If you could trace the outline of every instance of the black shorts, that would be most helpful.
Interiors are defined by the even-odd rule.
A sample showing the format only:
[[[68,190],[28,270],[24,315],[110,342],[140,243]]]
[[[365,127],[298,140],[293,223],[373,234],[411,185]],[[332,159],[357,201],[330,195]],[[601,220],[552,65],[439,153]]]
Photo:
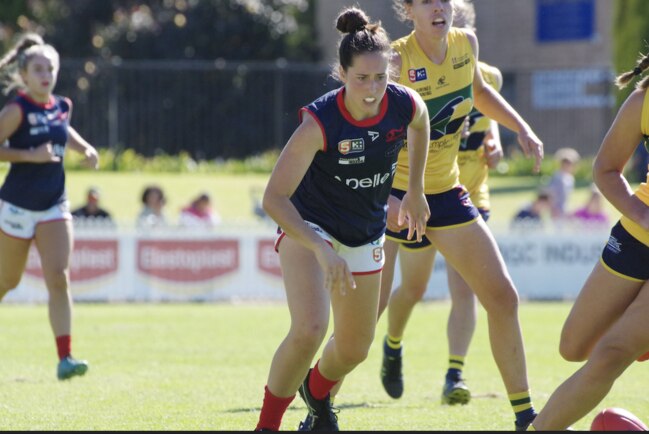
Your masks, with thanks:
[[[621,277],[642,282],[649,280],[649,247],[632,236],[619,222],[612,228],[608,242],[603,251],[601,258],[603,265],[614,274]]]
[[[468,191],[463,186],[459,186],[443,193],[426,195],[427,200],[431,214],[427,222],[427,228],[438,229],[450,228],[467,224],[476,220],[481,213],[473,204],[470,199]],[[405,229],[400,232],[393,232],[388,229],[386,232],[386,237],[394,241],[401,243],[403,247],[412,248],[423,248],[430,245],[430,242],[425,236],[420,243],[415,239],[407,240],[408,229]],[[401,200],[405,194],[404,190],[392,189],[391,194]],[[486,214],[485,221],[489,215],[489,210],[483,210]]]

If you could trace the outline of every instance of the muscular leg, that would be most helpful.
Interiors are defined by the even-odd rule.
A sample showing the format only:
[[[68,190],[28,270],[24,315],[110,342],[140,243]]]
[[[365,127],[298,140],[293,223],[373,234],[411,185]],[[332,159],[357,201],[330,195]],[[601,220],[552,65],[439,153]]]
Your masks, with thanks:
[[[444,256],[449,264],[457,271],[474,291],[487,312],[491,349],[509,395],[529,390],[527,372],[521,329],[518,319],[518,294],[506,269],[504,261],[496,243],[488,228],[481,218],[469,225],[441,230],[427,230],[427,236]]]
[[[393,241],[387,238],[384,245],[385,262],[381,278],[381,288],[379,300],[378,314],[379,318],[387,307],[391,295],[398,252],[399,252],[399,243]]]
[[[389,336],[398,337],[402,337],[411,314],[415,306],[423,297],[427,288],[428,281],[432,272],[436,250],[432,247],[422,248],[423,249],[411,250],[404,248],[399,248],[399,261],[401,269],[401,283],[392,293],[389,299],[388,308],[388,332]]]
[[[35,237],[35,243],[41,258],[42,269],[49,296],[48,308],[51,327],[55,336],[70,335],[71,331],[72,300],[69,288],[69,263],[73,245],[72,228],[71,220],[41,223],[36,226]]]
[[[329,292],[325,289],[321,268],[312,252],[288,237],[284,237],[279,247],[280,257],[291,320],[289,332],[276,351],[271,364],[267,385],[269,390],[276,396],[281,397],[293,396],[303,381],[310,367],[314,357],[326,335],[329,320],[330,304]]]
[[[384,242],[384,249],[385,263],[381,275],[381,286],[378,309],[378,316],[379,318],[387,306],[392,287],[397,255],[399,248],[399,244],[388,239]],[[332,399],[337,395],[343,383],[344,379],[339,380],[330,392]]]
[[[635,282],[617,277],[608,272],[598,263],[577,300],[566,325],[568,327],[583,331],[582,327],[576,327],[574,314],[587,312],[590,323],[596,329],[594,333],[587,333],[581,336],[584,340],[583,348],[592,349],[587,362],[557,388],[533,423],[536,430],[560,430],[565,429],[582,418],[598,405],[610,390],[616,380],[649,346],[649,336],[646,332],[649,328],[649,282]],[[603,323],[608,324],[602,335],[598,314],[604,314]],[[620,312],[619,305],[626,301],[628,308]],[[596,338],[596,343],[593,347],[590,342],[591,338]],[[574,353],[581,355],[582,347]],[[596,300],[597,295],[601,295],[604,299]],[[586,310],[589,306],[597,311]],[[610,304],[615,304],[610,308],[606,308]],[[593,323],[592,318],[598,318]]]
[[[15,288],[19,284],[27,262],[29,249],[32,240],[19,239],[11,237],[0,231],[0,302],[8,291]]]
[[[462,356],[466,356],[473,335],[475,330],[477,318],[477,304],[475,294],[453,267],[447,264],[447,273],[449,289],[451,300],[451,308],[447,325],[447,335],[450,355]]]
[[[334,317],[334,331],[333,336],[326,345],[319,363],[319,369],[323,376],[331,380],[339,380],[354,369],[359,364],[366,359],[374,336],[378,314],[378,304],[380,287],[380,273],[365,275],[355,275],[356,289],[349,291],[344,296],[337,292],[332,293],[332,309]]]
[[[598,262],[589,276],[574,303],[563,327],[560,343],[560,353],[567,361],[583,361],[587,359],[590,353],[599,340],[622,315],[636,297],[641,283],[620,278],[609,272]],[[597,321],[592,320],[597,317]]]

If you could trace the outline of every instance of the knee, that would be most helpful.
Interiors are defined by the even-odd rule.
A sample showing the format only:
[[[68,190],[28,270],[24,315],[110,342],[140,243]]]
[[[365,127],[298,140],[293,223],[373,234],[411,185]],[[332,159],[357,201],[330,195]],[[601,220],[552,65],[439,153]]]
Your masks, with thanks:
[[[418,283],[411,283],[407,284],[404,284],[399,288],[404,297],[412,304],[415,304],[422,300],[427,288],[426,284]]]
[[[339,345],[337,349],[339,359],[342,364],[349,367],[353,367],[358,365],[367,359],[369,351],[369,345],[363,345],[359,343],[354,343],[352,344],[344,345]]]
[[[617,378],[634,360],[634,352],[623,343],[608,341],[601,341],[595,348],[591,354],[588,362],[589,368],[595,378]]]
[[[291,339],[296,348],[305,353],[310,354],[315,354],[319,348],[326,335],[328,326],[326,322],[314,321],[307,324],[303,324],[299,327],[293,328],[290,333]]]
[[[69,275],[67,269],[58,269],[54,270],[50,270],[44,271],[44,278],[47,286],[50,292],[54,291],[59,292],[67,292],[69,285]]]
[[[0,301],[6,293],[15,288],[19,285],[20,281],[20,276],[15,277],[15,276],[0,275]]]
[[[588,338],[589,335],[585,335],[579,332],[580,327],[575,326],[574,322],[569,318],[564,325],[561,332],[559,347],[559,353],[566,361],[575,362],[582,362],[587,360],[594,346],[598,342]]]
[[[508,286],[488,294],[486,302],[481,300],[483,305],[489,314],[495,314],[501,317],[508,317],[515,316],[517,313],[519,305],[519,297],[516,289],[512,286]]]
[[[566,361],[573,362],[582,362],[587,359],[588,355],[588,351],[584,348],[579,346],[567,339],[562,338],[560,342],[559,349],[560,354]]]

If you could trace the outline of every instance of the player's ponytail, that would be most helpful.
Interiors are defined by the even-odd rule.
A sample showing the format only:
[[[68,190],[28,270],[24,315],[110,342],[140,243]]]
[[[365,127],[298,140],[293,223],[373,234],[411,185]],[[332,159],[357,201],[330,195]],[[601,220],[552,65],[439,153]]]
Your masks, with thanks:
[[[4,94],[9,94],[12,90],[25,86],[21,78],[19,72],[26,69],[30,59],[37,54],[45,54],[51,59],[58,71],[59,57],[58,53],[51,45],[45,44],[41,36],[35,33],[26,33],[17,42],[12,49],[7,52],[0,60],[0,84],[2,85]]]
[[[345,71],[351,64],[355,55],[376,52],[386,53],[390,51],[390,40],[380,22],[372,24],[366,14],[360,9],[354,7],[350,7],[343,10],[339,15],[336,21],[336,28],[344,34],[340,42],[339,49],[339,63]]]
[[[616,77],[615,83],[620,89],[624,88],[633,80],[637,77],[643,75],[645,71],[649,68],[649,54],[642,56],[634,69],[621,74]],[[641,89],[647,89],[649,86],[649,75],[639,82],[636,86],[636,88]]]

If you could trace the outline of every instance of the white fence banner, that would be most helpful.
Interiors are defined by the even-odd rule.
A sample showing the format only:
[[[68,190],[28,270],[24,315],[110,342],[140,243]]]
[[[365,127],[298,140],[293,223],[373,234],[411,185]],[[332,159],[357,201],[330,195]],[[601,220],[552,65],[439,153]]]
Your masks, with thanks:
[[[274,250],[275,232],[272,228],[235,228],[218,228],[212,232],[191,232],[174,229],[145,233],[123,230],[106,231],[80,230],[75,231],[75,244],[70,267],[71,289],[75,301],[98,301],[115,302],[138,301],[226,301],[249,300],[285,300],[278,255]],[[593,232],[545,233],[514,234],[510,233],[494,233],[514,283],[522,299],[574,299],[597,261],[608,238],[608,230]],[[39,255],[33,246],[20,285],[6,295],[4,302],[46,302],[48,297],[42,275]],[[429,299],[448,299],[448,288],[444,258],[439,254],[424,298]],[[394,288],[400,283],[400,274],[398,266],[395,275]]]

